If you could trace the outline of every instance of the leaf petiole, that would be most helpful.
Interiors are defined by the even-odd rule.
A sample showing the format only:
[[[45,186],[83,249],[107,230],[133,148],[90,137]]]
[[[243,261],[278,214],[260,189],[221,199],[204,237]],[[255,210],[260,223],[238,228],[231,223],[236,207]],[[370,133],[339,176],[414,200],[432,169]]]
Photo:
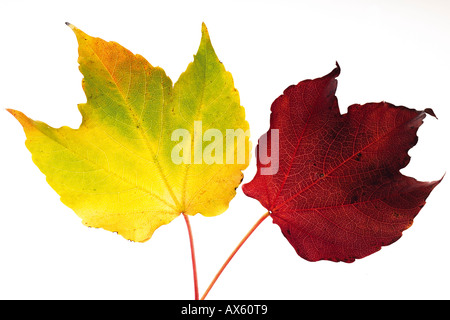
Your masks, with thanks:
[[[228,264],[237,252],[245,242],[255,230],[270,214],[270,212],[266,212],[264,215],[259,218],[259,219],[248,232],[240,242],[234,250],[227,259],[218,272],[215,276],[203,295],[200,299],[200,300],[204,300],[214,285],[217,280]]]
[[[185,220],[189,236],[189,239],[191,251],[191,255],[193,271],[194,289],[195,296],[195,300],[199,300],[198,280],[197,276],[197,272],[195,254],[193,238],[192,231],[190,224],[189,219],[187,215],[183,213],[183,216]]]

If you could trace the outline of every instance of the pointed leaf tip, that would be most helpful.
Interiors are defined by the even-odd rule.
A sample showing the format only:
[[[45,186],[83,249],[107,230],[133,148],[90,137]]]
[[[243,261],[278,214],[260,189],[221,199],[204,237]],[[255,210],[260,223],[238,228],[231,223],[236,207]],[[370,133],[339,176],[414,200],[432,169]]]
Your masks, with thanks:
[[[65,24],[73,30],[77,28],[72,24],[68,22],[65,22]]]
[[[341,72],[341,68],[338,62],[336,60],[336,67],[331,71],[329,75],[335,78],[339,76]]]
[[[16,117],[17,111],[13,109],[7,108],[6,107],[6,111],[7,111],[12,115],[15,117]]]
[[[17,110],[11,109],[6,109],[11,115],[15,117],[18,122],[25,128],[23,129],[31,127],[32,121],[31,119],[21,112]]]
[[[423,111],[426,113],[432,116],[437,119],[438,119],[438,118],[434,112],[431,108],[427,108]]]
[[[209,39],[209,33],[208,28],[207,28],[205,23],[203,21],[202,24],[202,38],[206,38]]]

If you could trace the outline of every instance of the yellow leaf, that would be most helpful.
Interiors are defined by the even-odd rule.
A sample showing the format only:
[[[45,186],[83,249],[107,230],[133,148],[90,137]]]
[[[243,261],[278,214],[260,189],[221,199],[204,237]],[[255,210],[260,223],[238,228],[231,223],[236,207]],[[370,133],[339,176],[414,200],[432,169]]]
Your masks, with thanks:
[[[143,242],[149,239],[157,228],[168,223],[182,213],[193,215],[200,213],[206,216],[214,216],[225,212],[242,179],[242,171],[248,166],[250,143],[244,108],[240,106],[239,95],[234,86],[232,76],[218,59],[212,46],[206,26],[202,25],[202,39],[194,60],[174,85],[163,69],[151,66],[142,56],[134,54],[117,43],[91,37],[72,25],[68,24],[75,33],[79,46],[79,62],[87,102],[78,106],[84,120],[77,130],[67,127],[53,128],[42,122],[32,120],[17,110],[9,110],[23,126],[27,138],[26,145],[32,154],[34,162],[45,175],[49,184],[61,197],[61,201],[76,212],[87,226],[98,227],[121,234],[126,239]]]

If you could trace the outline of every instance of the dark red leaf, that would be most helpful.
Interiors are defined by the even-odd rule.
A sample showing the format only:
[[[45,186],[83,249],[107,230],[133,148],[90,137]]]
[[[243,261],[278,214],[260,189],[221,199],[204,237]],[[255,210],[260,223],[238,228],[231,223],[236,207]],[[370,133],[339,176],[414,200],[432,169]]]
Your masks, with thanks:
[[[399,239],[403,231],[411,226],[414,218],[425,204],[425,200],[433,189],[441,181],[421,182],[398,172],[411,161],[407,151],[416,144],[418,139],[416,133],[427,113],[434,116],[431,109],[418,111],[384,102],[350,106],[346,114],[341,115],[335,93],[340,69],[338,65],[331,73],[321,78],[302,81],[297,85],[288,87],[281,96],[274,101],[271,108],[270,130],[262,138],[267,138],[268,157],[275,157],[277,149],[274,129],[279,129],[279,171],[273,158],[270,164],[259,154],[263,147],[261,138],[257,150],[257,172],[253,180],[243,186],[243,193],[260,201],[262,205],[270,211],[274,222],[280,226],[282,232],[301,257],[310,261],[326,260],[351,262],[371,254]],[[270,166],[273,174],[265,172]]]

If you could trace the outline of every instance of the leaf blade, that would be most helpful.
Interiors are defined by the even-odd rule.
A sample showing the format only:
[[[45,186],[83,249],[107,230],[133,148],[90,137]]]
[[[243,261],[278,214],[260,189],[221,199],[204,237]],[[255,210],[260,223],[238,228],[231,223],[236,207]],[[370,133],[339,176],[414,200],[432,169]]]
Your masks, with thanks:
[[[193,215],[199,212],[207,216],[217,215],[225,211],[242,179],[242,171],[248,166],[248,162],[239,165],[199,164],[192,176],[178,175],[186,171],[186,164],[175,165],[170,155],[174,145],[171,139],[172,130],[179,129],[183,119],[179,114],[199,107],[198,100],[192,103],[180,102],[187,95],[186,88],[196,87],[195,77],[188,78],[188,85],[173,84],[161,68],[151,66],[142,56],[134,54],[119,44],[92,37],[72,25],[69,25],[76,35],[79,46],[79,67],[83,76],[83,87],[88,101],[78,106],[83,118],[78,130],[67,127],[53,128],[42,122],[32,120],[19,111],[9,110],[22,125],[27,137],[26,144],[33,156],[33,161],[46,176],[48,182],[61,197],[61,201],[74,210],[86,225],[117,232],[129,240],[144,242],[150,239],[156,229],[170,222],[183,213]],[[211,107],[211,113],[231,109],[231,113],[236,112],[235,123],[248,128],[236,89],[232,88],[232,105],[216,95],[217,86],[206,93],[216,97],[216,104]],[[204,63],[203,68],[215,68],[210,71],[210,76],[227,77],[229,84],[233,84],[231,74],[226,72],[213,50],[206,27],[203,24],[201,44],[198,55],[204,52],[214,53],[215,60]],[[201,197],[185,197],[183,193],[192,189],[199,194],[199,185],[205,185],[205,172],[224,171],[225,175],[209,178],[210,191],[203,192]],[[216,127],[223,133],[227,127],[225,121],[216,121]],[[219,186],[220,179],[226,179],[227,183]],[[189,65],[195,68],[199,63],[195,61]],[[188,132],[192,133],[192,127],[186,126]],[[178,114],[173,112],[175,107],[179,108]]]
[[[430,110],[418,111],[392,105],[384,102],[350,106],[346,114],[340,114],[335,93],[340,69],[338,65],[332,72],[322,78],[302,81],[298,85],[289,87],[272,105],[271,128],[280,130],[280,171],[272,176],[261,175],[261,168],[265,166],[258,159],[258,171],[253,180],[243,186],[244,194],[259,200],[271,213],[274,223],[278,224],[285,236],[300,256],[310,261],[326,260],[352,262],[356,259],[364,257],[396,241],[411,224],[413,219],[424,205],[426,197],[440,181],[428,182],[419,182],[412,178],[404,176],[398,171],[407,165],[410,158],[407,151],[417,143],[417,130],[422,123],[426,113],[434,115]]]

